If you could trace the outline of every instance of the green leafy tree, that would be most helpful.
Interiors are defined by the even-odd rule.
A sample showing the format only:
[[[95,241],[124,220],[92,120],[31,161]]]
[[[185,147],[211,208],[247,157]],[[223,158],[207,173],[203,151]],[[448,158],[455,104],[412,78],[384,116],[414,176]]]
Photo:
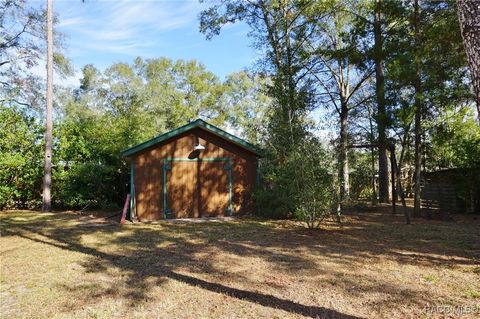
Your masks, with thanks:
[[[261,99],[261,94],[255,90],[262,85],[253,82],[235,87],[222,83],[210,72],[197,62],[174,61],[164,58],[144,60],[138,58],[132,63],[115,63],[102,73],[92,65],[85,66],[82,71],[83,75],[79,88],[59,90],[57,94],[60,115],[55,133],[58,137],[54,146],[57,155],[54,162],[54,179],[59,188],[54,194],[54,205],[66,207],[109,207],[121,204],[127,190],[128,178],[128,169],[120,154],[121,150],[184,124],[190,119],[200,116],[222,127],[227,123],[226,112],[230,107],[239,109],[239,117],[244,115],[245,105],[239,106],[232,96],[249,96],[253,105],[263,105],[255,99]],[[246,122],[241,122],[237,128],[247,131],[250,129]],[[227,99],[232,104],[226,105]]]
[[[263,50],[265,54],[261,64],[264,72],[270,77],[272,82],[267,91],[272,100],[267,128],[266,145],[268,152],[268,161],[263,168],[266,175],[270,176],[269,185],[273,193],[278,192],[278,197],[283,202],[281,211],[277,215],[286,215],[295,211],[295,202],[287,200],[295,197],[296,189],[291,187],[292,182],[289,175],[293,154],[306,138],[309,124],[307,118],[308,112],[314,105],[311,84],[306,75],[304,65],[308,60],[304,54],[306,41],[311,34],[311,19],[313,15],[307,17],[303,12],[313,10],[312,3],[307,1],[254,1],[248,2],[226,1],[213,1],[211,6],[202,12],[200,16],[200,29],[209,39],[220,32],[221,28],[227,24],[243,21],[249,25],[252,31],[250,35],[256,47]]]
[[[399,137],[402,147],[400,159],[400,167],[408,153],[403,149],[411,147],[406,143],[410,140],[414,140],[414,152],[413,157],[414,175],[413,179],[415,203],[415,215],[420,216],[420,184],[423,167],[422,162],[427,160],[424,155],[425,142],[428,138],[428,127],[424,127],[427,120],[432,119],[444,108],[456,103],[461,103],[471,98],[471,92],[466,75],[466,61],[461,49],[462,45],[460,35],[460,31],[453,1],[420,2],[416,1],[411,3],[406,3],[396,11],[398,19],[401,23],[392,33],[388,43],[390,55],[387,66],[387,86],[393,94],[388,97],[396,117],[392,127],[398,126],[403,133],[403,137]],[[408,136],[413,133],[413,137]]]
[[[255,144],[264,144],[267,135],[266,128],[270,116],[272,99],[267,93],[268,87],[271,84],[268,78],[258,75],[252,75],[243,71],[241,72],[233,73],[229,75],[224,83],[225,89],[222,101],[226,106],[227,121],[234,129],[239,131],[246,139]]]
[[[27,115],[26,111],[19,108],[9,107],[0,105],[0,209],[17,207],[29,208],[36,207],[41,202],[39,189],[40,189],[42,173],[41,169],[42,139],[42,128],[34,117]]]
[[[271,75],[272,83],[269,90],[269,94],[274,100],[272,104],[272,113],[269,132],[272,136],[271,146],[275,148],[280,158],[284,158],[294,146],[298,138],[302,138],[305,134],[305,118],[308,109],[312,107],[312,100],[310,83],[305,80],[304,67],[304,44],[310,33],[310,25],[302,11],[312,9],[310,2],[302,1],[255,1],[249,2],[223,1],[214,3],[200,14],[200,31],[205,33],[208,39],[219,33],[222,27],[226,24],[244,20],[252,29],[251,36],[256,46],[264,50],[265,54],[262,65],[266,73]]]
[[[41,113],[45,102],[44,85],[43,80],[32,72],[33,67],[38,66],[46,52],[46,8],[33,6],[25,0],[12,1],[8,0],[1,0],[0,5],[0,101],[5,106],[11,105],[20,106],[31,112]],[[56,31],[54,35],[56,47],[53,56],[54,67],[60,76],[73,74],[73,69],[68,59],[63,53],[65,46],[64,35]],[[53,24],[58,22],[57,18],[53,17]]]
[[[355,17],[361,13],[344,10],[334,10],[338,7],[348,7],[359,4],[351,1],[337,1],[333,7],[326,7],[323,18],[317,22],[313,39],[308,42],[313,67],[306,67],[315,80],[319,97],[316,102],[321,105],[328,105],[338,116],[339,135],[338,140],[338,178],[340,186],[340,201],[342,205],[347,203],[350,197],[348,148],[349,138],[349,117],[353,111],[369,98],[365,89],[373,72],[373,68],[363,64],[363,53],[359,51],[358,38],[351,31]]]
[[[297,149],[292,157],[293,165],[296,163],[296,169],[291,171],[295,173],[292,179],[296,184],[296,198],[295,196],[296,206],[294,214],[297,219],[305,223],[308,228],[318,228],[326,217],[335,212],[337,204],[333,173],[334,170],[332,154],[325,148],[321,144],[316,138],[310,137]]]
[[[452,106],[444,109],[437,118],[431,132],[432,139],[429,151],[432,152],[428,166],[431,169],[460,168],[471,169],[475,171],[480,169],[480,128],[475,121],[475,117],[472,105],[465,106]]]

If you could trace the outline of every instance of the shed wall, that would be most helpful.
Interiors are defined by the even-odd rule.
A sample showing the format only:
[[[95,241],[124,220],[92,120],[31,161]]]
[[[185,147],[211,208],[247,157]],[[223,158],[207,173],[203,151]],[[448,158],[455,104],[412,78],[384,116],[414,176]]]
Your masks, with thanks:
[[[451,213],[480,212],[480,172],[472,169],[448,169],[438,171],[425,173],[423,177],[424,181],[421,194],[422,200],[422,207],[429,209],[437,209],[441,211]]]
[[[161,144],[156,145],[137,154],[133,157],[135,170],[134,178],[135,188],[135,207],[136,215],[139,220],[154,220],[164,218],[163,175],[163,160],[166,158],[187,159],[193,150],[194,144],[197,136],[201,144],[205,146],[205,150],[200,152],[199,159],[216,158],[230,158],[232,165],[232,215],[249,212],[252,208],[251,196],[256,180],[256,166],[257,158],[254,154],[201,128],[196,128]],[[216,205],[222,206],[224,201],[224,193],[220,194],[215,193],[215,186],[208,190],[206,186],[202,186],[194,200],[203,202],[196,206],[208,210],[207,215],[223,215],[223,211],[214,212],[212,207]],[[195,192],[194,186],[197,182],[197,178],[187,166],[183,170],[181,183],[185,183],[185,187],[190,191],[186,193],[168,194],[171,202],[186,200],[184,196],[190,196],[190,192]],[[210,177],[206,174],[202,178],[210,178],[201,185],[207,185],[214,183],[217,175],[221,185],[216,187],[224,189],[225,172],[222,165],[208,165],[203,161],[201,166],[207,167]],[[200,216],[201,212],[196,211],[194,217]],[[175,218],[188,217],[183,214]],[[208,202],[204,201],[208,196]],[[202,168],[201,172],[206,171]]]

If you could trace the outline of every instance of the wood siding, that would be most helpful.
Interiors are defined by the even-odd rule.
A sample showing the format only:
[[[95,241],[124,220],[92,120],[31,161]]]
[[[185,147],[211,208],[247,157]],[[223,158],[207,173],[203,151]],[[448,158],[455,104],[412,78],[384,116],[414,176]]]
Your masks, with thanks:
[[[453,213],[465,213],[480,212],[480,171],[472,169],[457,169],[454,168],[424,173],[421,196],[422,202],[422,207],[427,209],[438,210],[442,212]]]
[[[164,218],[164,192],[163,188],[164,178],[164,159],[184,159],[170,162],[169,168],[166,172],[167,196],[167,208],[174,212],[174,217],[178,218],[208,216],[224,216],[229,206],[229,185],[228,166],[231,162],[231,178],[232,184],[231,203],[233,215],[249,212],[252,208],[251,196],[256,180],[256,166],[257,158],[255,154],[226,140],[200,128],[195,128],[190,131],[134,155],[135,167],[134,181],[135,187],[135,212],[139,220],[155,220]],[[192,155],[193,147],[197,137],[206,150],[201,151],[198,160],[186,161]],[[206,159],[227,159],[229,160],[208,161]]]

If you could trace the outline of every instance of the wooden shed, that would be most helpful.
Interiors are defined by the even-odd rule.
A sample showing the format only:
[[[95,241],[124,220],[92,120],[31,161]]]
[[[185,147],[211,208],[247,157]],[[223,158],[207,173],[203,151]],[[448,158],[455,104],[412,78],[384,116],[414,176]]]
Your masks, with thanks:
[[[130,217],[141,221],[162,219],[228,216],[251,212],[252,208],[252,192],[257,182],[257,166],[260,153],[255,146],[200,119],[198,119],[183,126],[125,150],[121,153],[130,161],[131,188]]]
[[[478,170],[470,169],[452,168],[423,173],[423,179],[421,195],[422,203],[422,207],[428,210],[437,210],[441,212],[452,213],[480,213],[480,173]]]

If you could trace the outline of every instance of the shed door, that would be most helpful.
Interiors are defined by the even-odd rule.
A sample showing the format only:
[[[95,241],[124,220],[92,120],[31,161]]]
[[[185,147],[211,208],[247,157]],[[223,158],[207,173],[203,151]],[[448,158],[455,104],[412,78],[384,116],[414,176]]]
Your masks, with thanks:
[[[197,195],[197,183],[196,162],[170,161],[165,164],[169,166],[166,172],[166,198],[167,210],[169,213],[167,217],[184,218],[198,217],[198,210],[195,204]]]
[[[208,217],[223,216],[227,215],[227,210],[229,207],[229,180],[227,162],[201,162],[199,168],[200,171],[198,183],[200,196],[199,207],[202,216]]]
[[[167,211],[167,218],[184,218],[205,217],[224,216],[229,214],[230,200],[231,195],[230,192],[231,169],[227,161],[190,161],[175,160],[165,162],[165,181],[166,191],[164,195]]]

